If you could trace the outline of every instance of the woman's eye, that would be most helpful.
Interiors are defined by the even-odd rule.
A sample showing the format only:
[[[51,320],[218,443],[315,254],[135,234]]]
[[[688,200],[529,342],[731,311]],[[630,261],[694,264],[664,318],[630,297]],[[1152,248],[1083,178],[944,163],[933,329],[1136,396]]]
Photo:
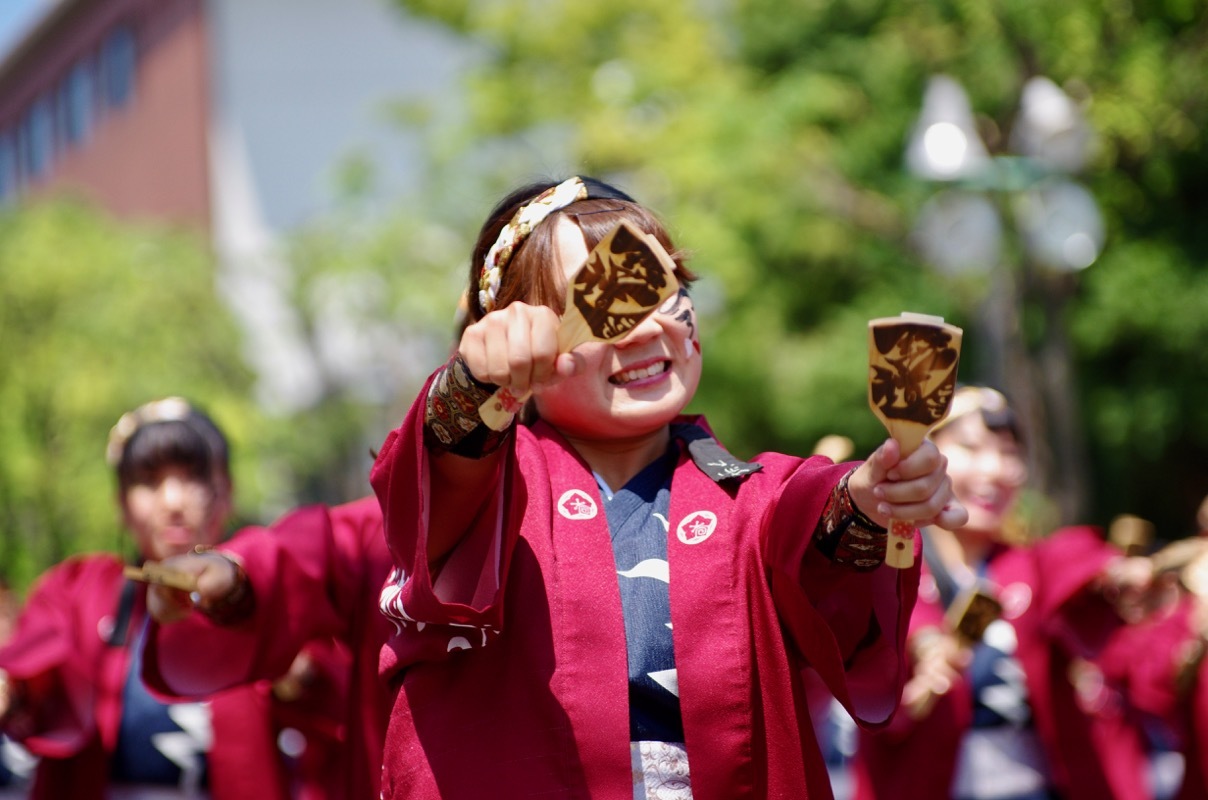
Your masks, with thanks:
[[[686,300],[688,296],[686,291],[682,288],[666,299],[658,309],[658,313],[668,314],[674,311],[680,304],[682,299]]]

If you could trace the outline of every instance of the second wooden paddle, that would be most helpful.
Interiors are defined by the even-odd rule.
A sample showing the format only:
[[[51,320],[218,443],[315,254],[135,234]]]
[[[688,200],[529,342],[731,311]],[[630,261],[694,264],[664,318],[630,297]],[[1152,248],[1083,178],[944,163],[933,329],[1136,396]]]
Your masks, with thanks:
[[[875,319],[869,322],[869,405],[900,446],[903,457],[913,453],[922,443],[931,428],[945,417],[954,394],[962,335],[960,328],[943,322],[941,317],[905,312],[897,317]],[[895,568],[911,567],[914,562],[914,524],[907,520],[891,520],[885,562]]]
[[[169,568],[164,567],[157,563],[148,562],[140,566],[126,566],[122,569],[125,578],[146,583],[161,585],[187,592],[197,592],[197,578],[190,574]]]

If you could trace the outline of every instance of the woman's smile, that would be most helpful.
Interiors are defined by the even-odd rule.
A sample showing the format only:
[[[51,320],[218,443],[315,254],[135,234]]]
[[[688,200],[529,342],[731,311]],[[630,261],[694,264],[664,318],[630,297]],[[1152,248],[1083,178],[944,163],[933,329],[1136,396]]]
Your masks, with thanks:
[[[629,367],[610,376],[607,380],[613,385],[637,388],[656,383],[664,376],[670,368],[670,361],[663,359],[654,359],[638,365]]]

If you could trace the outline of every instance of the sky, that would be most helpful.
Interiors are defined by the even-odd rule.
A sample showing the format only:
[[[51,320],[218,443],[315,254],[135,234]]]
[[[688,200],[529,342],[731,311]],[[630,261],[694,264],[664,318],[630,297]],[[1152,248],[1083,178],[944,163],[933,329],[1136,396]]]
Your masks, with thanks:
[[[12,38],[22,32],[26,25],[42,5],[46,4],[47,0],[0,0],[0,51],[5,51],[11,43]]]

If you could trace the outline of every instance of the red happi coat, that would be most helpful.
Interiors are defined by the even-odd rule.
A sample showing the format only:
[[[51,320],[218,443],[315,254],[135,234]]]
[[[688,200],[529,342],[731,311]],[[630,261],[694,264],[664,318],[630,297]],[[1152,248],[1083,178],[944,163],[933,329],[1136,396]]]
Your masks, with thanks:
[[[1013,625],[1018,643],[1015,655],[1024,672],[1033,721],[1059,794],[1067,800],[1143,800],[1151,796],[1145,782],[1146,762],[1144,738],[1119,688],[1106,681],[1095,659],[1122,622],[1110,605],[1089,588],[1108,560],[1119,555],[1091,527],[1066,528],[1028,548],[1000,547],[987,563],[987,574],[1004,606],[1003,617]],[[855,765],[857,800],[934,800],[948,797],[962,735],[972,722],[973,700],[969,684],[960,678],[920,721],[900,713],[886,730],[861,734]],[[925,568],[911,629],[939,624],[944,614],[933,576]]]
[[[75,557],[51,569],[39,579],[19,618],[14,635],[0,651],[0,667],[26,686],[29,699],[7,721],[7,732],[40,758],[31,797],[41,800],[87,800],[104,798],[109,776],[109,758],[116,745],[122,712],[122,694],[130,663],[130,646],[145,618],[145,591],[140,587],[135,595],[124,646],[112,646],[106,643],[114,627],[124,580],[121,561],[109,554]],[[277,753],[267,684],[223,693],[211,699],[214,746],[208,754],[211,793],[215,800],[286,800],[287,782]]]
[[[400,570],[383,590],[383,606],[393,609],[400,627],[383,653],[383,672],[401,688],[387,731],[382,797],[411,800],[528,796],[632,800],[626,638],[610,536],[595,478],[560,435],[544,423],[518,428],[506,457],[501,487],[486,503],[476,525],[442,567],[435,589],[426,565],[427,457],[422,442],[422,401],[385,443],[370,479],[383,505],[388,541]],[[671,615],[679,691],[694,796],[700,800],[831,798],[830,785],[809,718],[802,673],[811,664],[857,719],[875,725],[891,717],[900,694],[905,630],[917,587],[918,570],[857,573],[836,566],[809,544],[828,494],[851,466],[765,453],[756,459],[764,469],[740,480],[715,483],[683,451],[673,477],[668,525]]]
[[[1177,736],[1179,751],[1184,755],[1184,777],[1177,800],[1208,800],[1208,657],[1190,667],[1184,666],[1199,637],[1193,615],[1197,599],[1184,593],[1175,605],[1138,624],[1128,626],[1113,643],[1110,663],[1105,667],[1125,685],[1128,697],[1135,706],[1159,720]]]
[[[199,614],[168,626],[151,625],[144,651],[143,675],[150,689],[171,696],[196,696],[283,674],[297,653],[308,643],[332,637],[349,656],[342,664],[338,690],[313,700],[325,701],[299,727],[326,719],[334,721],[338,739],[322,775],[327,797],[355,800],[377,797],[385,730],[392,700],[385,683],[377,678],[379,652],[394,628],[378,610],[379,589],[392,566],[383,536],[380,506],[373,496],[337,507],[310,506],[288,514],[270,528],[245,529],[218,549],[236,555],[243,563],[257,601],[252,618],[238,624],[218,627]]]
[[[1175,714],[1183,739],[1181,748],[1185,761],[1185,772],[1183,784],[1177,800],[1208,800],[1208,658],[1202,658],[1196,668],[1189,687],[1189,694],[1182,696],[1175,705]],[[1180,645],[1199,633],[1191,633],[1194,629],[1188,616],[1184,616],[1186,637]]]
[[[1185,727],[1185,739],[1182,749],[1185,759],[1185,774],[1182,788],[1177,800],[1208,800],[1208,659],[1200,661],[1190,695],[1178,709]]]

